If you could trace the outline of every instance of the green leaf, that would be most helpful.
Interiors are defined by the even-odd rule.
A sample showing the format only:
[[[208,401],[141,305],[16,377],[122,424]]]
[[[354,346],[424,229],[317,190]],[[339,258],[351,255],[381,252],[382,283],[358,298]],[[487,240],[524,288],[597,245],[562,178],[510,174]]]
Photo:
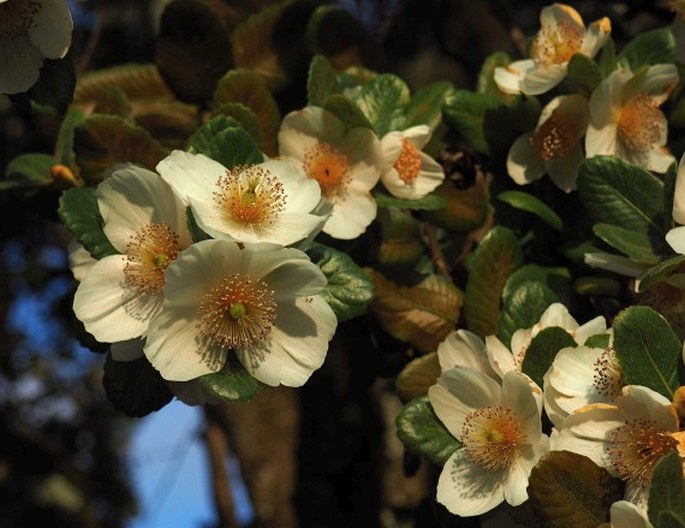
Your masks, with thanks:
[[[390,131],[403,129],[405,121],[405,109],[410,100],[410,92],[405,82],[400,78],[391,74],[380,74],[365,84],[355,99],[360,109],[372,124],[377,135],[381,138]]]
[[[66,227],[94,258],[99,259],[109,255],[115,255],[119,252],[114,248],[105,235],[102,228],[103,220],[98,207],[96,192],[94,188],[81,187],[64,191],[59,200],[58,215]]]
[[[447,230],[462,233],[476,229],[486,221],[489,205],[489,179],[483,178],[477,178],[475,184],[463,189],[458,187],[451,179],[446,178],[435,190],[432,194],[444,200],[446,206],[420,214],[422,218]]]
[[[373,127],[361,110],[351,101],[344,96],[335,94],[328,97],[323,105],[324,109],[330,112],[342,121],[348,131],[354,128],[360,127],[373,129]]]
[[[594,233],[602,240],[614,248],[620,251],[629,257],[633,262],[648,264],[656,264],[661,258],[657,255],[647,234],[638,232],[615,225],[600,223],[593,227]]]
[[[364,312],[367,305],[372,299],[374,294],[373,283],[360,267],[346,254],[329,247],[319,244],[314,244],[307,252],[311,259],[321,270],[329,281],[321,294],[324,299],[332,308],[339,322],[348,320]]]
[[[622,66],[629,68],[632,72],[637,72],[641,67],[650,65],[671,63],[675,62],[675,39],[670,29],[666,28],[662,28],[640,33],[627,44],[616,57],[617,62]]]
[[[382,274],[370,269],[366,269],[373,280],[375,296],[370,308],[390,335],[396,339],[407,342],[422,352],[433,352],[442,340],[454,329],[458,322],[463,298],[463,294],[450,279],[439,275],[429,275],[416,285],[409,286],[401,285],[387,279]]]
[[[58,133],[55,148],[55,159],[60,163],[74,170],[76,166],[74,150],[73,146],[76,127],[82,124],[85,120],[85,114],[80,110],[71,110],[65,114]]]
[[[414,200],[395,197],[383,191],[377,191],[373,193],[375,201],[379,207],[416,210],[437,210],[443,208],[446,203],[445,199],[435,194],[428,194],[420,198]]]
[[[526,374],[541,387],[543,386],[543,376],[551,366],[553,361],[560,349],[570,347],[576,347],[577,344],[573,338],[567,331],[560,327],[549,327],[540,331],[533,339],[525,354],[522,364],[522,371]]]
[[[261,126],[262,136],[261,150],[269,156],[278,156],[278,143],[277,136],[281,121],[280,111],[272,95],[269,91],[263,79],[254,72],[249,70],[240,69],[230,71],[219,80],[214,93],[213,106],[216,110],[226,103],[239,103],[249,108],[257,117]]]
[[[45,59],[39,73],[38,81],[27,91],[9,96],[10,100],[28,112],[37,114],[60,115],[66,112],[73,98],[76,81],[74,67],[71,58]]]
[[[453,437],[436,416],[426,396],[411,401],[405,406],[396,418],[397,436],[410,452],[423,456],[436,465],[443,465],[455,451],[461,447],[461,443]]]
[[[494,110],[503,104],[498,98],[489,95],[476,93],[465,90],[455,90],[446,99],[443,109],[444,118],[449,125],[453,126],[468,144],[477,152],[483,154],[490,154],[490,148],[486,139],[484,129],[485,114],[489,110]]]
[[[494,72],[497,67],[507,67],[511,62],[511,58],[506,52],[496,51],[488,56],[484,61],[478,76],[477,85],[477,92],[483,94],[496,97],[506,102],[511,96],[503,93],[497,86],[494,80]]]
[[[506,158],[511,146],[520,135],[535,129],[541,110],[541,105],[537,97],[519,95],[514,98],[509,105],[502,104],[497,108],[485,110],[483,128],[484,136],[492,156]]]
[[[640,167],[633,165],[613,156],[598,156],[585,160],[579,168],[578,186],[579,196],[594,222],[610,224],[649,235],[654,241],[663,240],[665,235],[664,224],[664,213],[663,185],[658,178]]]
[[[108,398],[115,408],[129,416],[136,417],[142,417],[160,409],[170,402],[173,396],[165,381],[144,356],[133,361],[116,361],[108,354],[104,366],[103,387]]]
[[[505,303],[519,288],[524,283],[530,281],[534,281],[542,283],[553,291],[559,299],[566,300],[569,296],[570,283],[571,275],[568,269],[563,267],[547,267],[534,264],[528,264],[514,271],[508,279],[505,285],[502,296]]]
[[[516,191],[508,191],[499,194],[497,198],[517,209],[523,210],[531,213],[553,228],[558,231],[564,231],[566,228],[561,218],[548,206],[543,202],[534,196],[524,192]]]
[[[624,288],[620,282],[614,279],[607,277],[593,276],[591,277],[579,277],[574,283],[574,289],[579,295],[592,296],[618,296]]]
[[[213,117],[221,115],[234,119],[245,131],[249,133],[253,140],[259,144],[263,143],[263,136],[259,119],[251,109],[241,103],[233,102],[225,103],[214,109]]]
[[[623,498],[623,486],[619,479],[611,477],[606,469],[599,467],[588,458],[582,455],[565,451],[554,451],[543,457],[531,472],[528,489],[530,505],[541,518],[544,526],[550,528],[596,528],[609,520],[609,510],[612,503]]]
[[[516,330],[523,328],[530,328],[537,323],[544,312],[550,305],[559,300],[553,291],[542,282],[534,281],[526,281],[519,284],[513,292],[504,297],[503,306],[498,318],[496,335],[505,345],[509,346],[513,335]]]
[[[571,58],[568,64],[568,75],[569,79],[590,93],[599,85],[602,80],[602,74],[598,65],[590,58],[580,53],[576,53]]]
[[[123,90],[114,84],[105,88],[98,96],[93,113],[97,113],[118,116],[124,119],[129,123],[133,123],[131,106]]]
[[[597,63],[600,69],[603,78],[606,78],[610,73],[616,69],[616,58],[615,45],[613,39],[609,37],[599,53]]]
[[[211,237],[204,232],[199,226],[192,212],[191,206],[186,206],[186,223],[191,236],[193,242],[197,242],[211,238]]]
[[[378,249],[378,259],[382,265],[399,265],[410,266],[416,263],[424,251],[421,232],[421,223],[412,216],[409,212],[393,208],[378,211],[378,218],[381,230],[381,239]]]
[[[230,401],[247,401],[253,398],[258,393],[261,388],[261,383],[249,374],[233,353],[228,355],[227,362],[219,372],[203,375],[198,380],[201,384],[215,396]]]
[[[200,153],[220,163],[229,169],[237,165],[247,165],[263,163],[264,158],[257,144],[247,132],[238,125],[236,121],[225,116],[220,115],[213,118],[197,130],[189,140],[188,151],[194,153]]]
[[[651,286],[659,282],[666,280],[673,272],[678,270],[685,261],[685,255],[678,255],[663,261],[648,270],[639,277],[638,276],[639,282],[637,292],[642,293],[647,290]]]
[[[590,337],[585,341],[584,346],[592,348],[598,348],[607,349],[610,344],[610,336],[607,332],[603,334],[598,334]]]
[[[348,65],[366,63],[369,49],[376,44],[365,28],[360,19],[338,5],[331,4],[318,6],[309,18],[306,29],[305,41],[310,52],[321,54],[329,58],[333,63],[342,68]]]
[[[664,210],[666,214],[664,216],[664,232],[670,230],[673,226],[672,214],[667,213],[672,212],[673,208],[675,190],[678,164],[674,161],[671,165],[664,176],[664,192],[663,196],[664,202]]]
[[[328,96],[340,93],[337,79],[337,75],[335,70],[327,59],[320,55],[314,56],[310,65],[307,84],[308,102],[309,106],[323,106]]]
[[[425,87],[413,94],[409,103],[406,108],[406,117],[405,128],[408,128],[419,125],[427,125],[433,130],[439,125],[442,119],[442,107],[447,97],[451,94],[454,89],[453,85],[447,81],[437,81]]]
[[[501,296],[508,277],[523,264],[523,253],[519,242],[514,232],[505,227],[497,226],[490,231],[482,240],[468,262],[469,276],[466,288],[464,307],[468,329],[482,337],[495,333],[500,312],[500,306]]]
[[[395,386],[398,397],[405,403],[416,398],[419,398],[427,395],[429,387],[435,384],[441,373],[441,369],[436,352],[431,353],[415,358],[407,364],[397,376]]]
[[[671,452],[660,459],[654,467],[651,480],[648,504],[648,518],[655,528],[669,528],[679,526],[685,527],[685,481],[683,477],[683,461],[677,452]]]
[[[646,386],[671,399],[678,386],[678,368],[681,361],[682,344],[664,317],[647,306],[631,306],[618,314],[614,321],[614,348],[627,384]]]
[[[42,187],[51,184],[53,180],[51,173],[51,169],[56,163],[54,157],[49,155],[38,153],[27,153],[22,154],[11,160],[5,169],[4,179],[0,181],[0,191],[4,191],[9,189]]]
[[[88,184],[98,184],[104,177],[104,172],[111,167],[120,163],[135,163],[154,171],[156,166],[168,153],[148,132],[137,126],[132,125],[122,118],[117,116],[97,115],[87,119],[75,129],[74,142],[73,146],[77,164],[80,168],[82,177]]]

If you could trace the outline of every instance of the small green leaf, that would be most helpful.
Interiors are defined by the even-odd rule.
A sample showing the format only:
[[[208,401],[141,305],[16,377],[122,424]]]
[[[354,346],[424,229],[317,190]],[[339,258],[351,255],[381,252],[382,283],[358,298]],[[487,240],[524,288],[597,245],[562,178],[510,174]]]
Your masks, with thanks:
[[[435,384],[441,373],[441,370],[436,351],[416,358],[407,364],[397,376],[395,385],[398,396],[405,403],[416,398],[422,397],[427,395],[429,387]]]
[[[133,123],[133,119],[132,115],[131,106],[123,90],[116,85],[112,84],[104,89],[98,96],[93,113],[97,113],[118,116],[124,119],[129,123]]]
[[[383,191],[376,191],[373,194],[377,204],[379,207],[415,210],[437,210],[443,208],[446,203],[445,199],[435,194],[428,194],[420,198],[414,200],[395,197]]]
[[[651,286],[668,278],[673,272],[678,270],[685,261],[685,255],[676,255],[676,256],[663,261],[648,270],[639,277],[638,276],[639,282],[637,292],[641,293],[647,290]]]
[[[568,77],[578,85],[586,90],[589,94],[599,85],[602,79],[602,74],[598,65],[590,58],[580,53],[576,53],[571,58],[568,64]]]
[[[629,68],[632,72],[637,72],[641,67],[658,64],[666,64],[675,62],[675,49],[676,45],[674,36],[670,29],[666,28],[662,28],[640,33],[627,44],[616,57],[617,62],[622,66]]]
[[[595,528],[608,521],[611,504],[623,498],[623,486],[619,479],[611,477],[607,470],[599,467],[588,458],[582,455],[565,451],[554,451],[543,457],[531,472],[528,489],[530,505],[540,517],[546,528]]]
[[[261,388],[261,383],[249,374],[235,356],[231,352],[225,365],[220,371],[202,376],[198,379],[201,384],[215,396],[222,398],[229,401],[247,401],[253,398]]]
[[[308,100],[308,105],[322,107],[325,101],[328,96],[340,93],[337,79],[337,75],[335,70],[327,59],[321,55],[316,55],[312,60],[309,70],[307,86]]]
[[[406,117],[405,128],[408,128],[419,125],[427,125],[433,130],[440,124],[442,117],[442,107],[447,97],[451,94],[454,89],[453,85],[447,81],[438,81],[425,87],[413,94],[409,103],[406,108]]]
[[[570,347],[576,347],[577,344],[573,338],[567,331],[560,327],[549,327],[540,331],[533,339],[525,354],[522,364],[522,371],[526,374],[541,387],[543,386],[543,376],[551,366],[553,361],[560,349]]]
[[[610,73],[616,69],[616,56],[614,40],[609,36],[598,56],[597,63],[600,69],[603,78],[606,78]]]
[[[58,215],[66,227],[94,258],[99,259],[106,256],[119,254],[102,231],[103,221],[98,206],[95,188],[81,187],[67,190],[63,192],[59,200]]]
[[[60,115],[66,112],[73,98],[76,81],[73,62],[70,57],[60,59],[44,59],[37,82],[26,92],[8,96],[10,100],[28,112],[37,114]]]
[[[60,163],[74,170],[76,166],[74,150],[73,146],[74,142],[74,136],[76,128],[84,122],[85,118],[85,114],[80,110],[71,110],[65,114],[58,133],[55,148],[55,159]]]
[[[648,518],[655,528],[669,528],[679,526],[685,527],[685,481],[683,477],[683,461],[677,452],[672,452],[660,459],[653,469],[648,504]]]
[[[355,100],[363,113],[372,124],[377,135],[381,138],[390,131],[403,129],[405,121],[405,109],[410,100],[410,92],[405,82],[400,78],[391,74],[380,74],[364,85]]]
[[[521,134],[529,132],[535,128],[541,111],[541,104],[536,97],[519,95],[514,98],[509,105],[502,104],[495,108],[486,109],[482,126],[484,137],[491,155],[506,158],[510,147]]]
[[[193,242],[197,242],[211,238],[211,237],[204,232],[199,226],[193,214],[190,206],[186,206],[186,222],[187,226],[192,238]]]
[[[203,154],[230,169],[237,165],[247,165],[263,163],[264,158],[257,144],[247,132],[234,120],[222,115],[213,118],[197,130],[189,140],[188,152]]]
[[[436,416],[426,396],[411,401],[405,406],[396,418],[397,436],[410,452],[423,456],[436,465],[443,465],[455,451],[461,447],[461,443],[453,437]]]
[[[527,264],[514,272],[507,281],[502,295],[505,302],[511,295],[515,294],[518,289],[524,282],[531,281],[536,281],[542,283],[553,291],[560,300],[564,300],[569,297],[570,282],[571,274],[567,268],[559,267],[547,267],[534,264]]]
[[[602,240],[614,248],[620,251],[629,257],[633,262],[648,264],[655,264],[659,262],[660,258],[652,244],[647,234],[638,232],[615,225],[599,223],[593,227],[593,232]]]
[[[482,337],[495,333],[497,328],[497,322],[500,312],[501,296],[508,277],[523,264],[523,253],[519,242],[514,232],[505,227],[497,226],[490,231],[482,240],[468,262],[469,276],[466,288],[464,307],[468,329]]]
[[[681,361],[682,344],[664,317],[647,306],[631,306],[618,314],[614,321],[614,348],[627,384],[646,386],[671,399],[678,386],[678,368]]]
[[[259,119],[251,109],[241,103],[235,102],[224,103],[214,109],[213,117],[221,115],[234,119],[244,130],[248,132],[255,142],[261,144],[263,140],[263,136]]]
[[[346,254],[329,247],[319,244],[314,244],[307,252],[313,262],[317,264],[328,280],[328,284],[321,294],[324,299],[332,308],[339,322],[348,320],[364,312],[367,305],[372,299],[374,294],[373,283],[360,267]]]
[[[489,95],[476,93],[465,90],[455,90],[446,99],[443,109],[444,118],[449,125],[453,126],[468,144],[477,152],[483,154],[490,154],[490,147],[486,139],[484,128],[485,115],[488,110],[493,110],[502,105],[501,101],[495,97]]]
[[[592,296],[618,296],[624,288],[620,282],[614,279],[607,277],[593,276],[591,277],[579,277],[574,283],[574,289],[579,295]]]
[[[144,356],[133,361],[116,361],[108,354],[104,366],[103,387],[108,398],[115,408],[129,416],[136,417],[142,417],[160,409],[170,402],[173,396],[165,381]]]
[[[497,198],[517,209],[532,213],[544,222],[553,228],[558,231],[564,231],[566,228],[561,218],[548,206],[543,202],[534,196],[524,192],[516,191],[508,191],[499,194]]]
[[[578,186],[579,197],[595,223],[605,223],[647,234],[656,241],[664,239],[664,190],[662,182],[648,171],[612,156],[598,156],[585,160],[579,168]]]
[[[324,109],[330,112],[343,122],[347,130],[359,127],[373,129],[372,125],[363,113],[354,103],[344,96],[335,94],[328,97],[323,105]]]
[[[607,332],[603,334],[598,334],[590,337],[585,341],[584,346],[592,348],[597,348],[608,349],[610,342],[610,336]]]
[[[15,158],[6,166],[4,179],[0,181],[0,191],[4,191],[9,189],[26,188],[34,188],[49,185],[53,180],[51,173],[51,169],[56,163],[54,157],[45,154],[37,153],[28,153],[19,155]]]
[[[550,305],[559,300],[553,291],[542,282],[534,281],[526,281],[518,284],[515,290],[504,297],[503,306],[498,318],[496,335],[505,345],[509,346],[513,335],[516,330],[523,328],[530,328],[537,323],[544,312]],[[505,288],[509,289],[509,280]],[[516,273],[510,275],[510,280]]]

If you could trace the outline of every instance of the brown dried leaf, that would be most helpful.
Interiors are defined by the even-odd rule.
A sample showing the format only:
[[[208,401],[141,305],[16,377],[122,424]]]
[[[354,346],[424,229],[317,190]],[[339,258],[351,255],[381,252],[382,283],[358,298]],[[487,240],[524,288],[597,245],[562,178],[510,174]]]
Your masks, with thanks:
[[[441,372],[437,352],[433,352],[428,354],[414,359],[406,365],[397,377],[396,382],[396,390],[400,399],[405,403],[415,398],[427,395],[429,387],[435,384]]]
[[[397,339],[408,342],[421,351],[428,352],[435,350],[437,346],[458,323],[463,294],[448,278],[436,275],[428,276],[416,286],[403,286],[390,281],[374,270],[366,269],[374,283],[375,297],[370,307],[386,330]]]

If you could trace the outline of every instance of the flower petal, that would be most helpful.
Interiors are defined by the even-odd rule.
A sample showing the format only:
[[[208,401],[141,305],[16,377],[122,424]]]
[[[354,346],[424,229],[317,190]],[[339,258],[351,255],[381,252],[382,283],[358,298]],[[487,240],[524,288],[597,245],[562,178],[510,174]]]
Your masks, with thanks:
[[[187,204],[190,198],[205,200],[210,200],[218,179],[226,173],[227,169],[219,163],[201,154],[194,154],[178,150],[174,150],[170,155],[160,161],[156,168],[163,180],[169,184],[180,200]]]
[[[116,361],[123,362],[134,361],[144,356],[143,348],[145,343],[143,339],[132,339],[129,340],[112,343],[110,349],[111,357]]]
[[[675,251],[680,254],[685,254],[685,226],[681,226],[670,229],[665,236],[666,241],[671,247]]]
[[[13,39],[0,39],[0,94],[14,94],[24,92],[31,88],[39,78],[39,73],[43,60],[43,55],[30,41],[26,36]]]
[[[532,132],[519,136],[512,145],[509,151],[507,159],[507,171],[510,177],[519,185],[524,185],[532,182],[542,177],[545,172],[545,167],[542,158],[532,149],[531,144]]]
[[[324,226],[323,231],[334,238],[347,240],[355,238],[362,234],[375,218],[377,213],[377,204],[371,195],[367,193],[355,192],[348,190],[345,196],[335,201],[333,210],[331,215]]]
[[[33,23],[28,34],[30,39],[46,58],[56,59],[64,57],[70,47],[73,27],[73,21],[66,0],[43,0],[37,3],[40,7],[33,17]]]
[[[529,59],[517,61],[511,63],[505,67],[496,67],[494,73],[493,78],[498,87],[502,92],[515,95],[521,93],[521,82],[526,74],[535,68],[534,60]]]
[[[521,92],[527,95],[539,95],[545,93],[555,87],[564,79],[567,74],[567,68],[566,64],[553,64],[548,66],[534,69],[528,72],[521,81]]]
[[[490,365],[488,359],[485,344],[481,338],[474,333],[467,330],[460,329],[449,334],[446,339],[439,344],[437,352],[439,362],[442,372],[457,367],[467,367],[478,370],[494,379],[498,377]]]

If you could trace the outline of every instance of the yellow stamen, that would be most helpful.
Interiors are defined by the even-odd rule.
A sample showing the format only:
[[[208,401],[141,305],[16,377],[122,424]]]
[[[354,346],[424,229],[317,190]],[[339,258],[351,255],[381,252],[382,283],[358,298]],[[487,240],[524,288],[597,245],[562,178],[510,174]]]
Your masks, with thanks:
[[[402,141],[402,146],[400,155],[394,165],[394,167],[397,171],[401,180],[406,184],[409,185],[413,184],[419,174],[421,166],[421,159],[420,152],[408,139],[404,138]]]
[[[147,293],[158,294],[162,292],[164,287],[164,273],[167,267],[178,255],[180,251],[178,243],[179,239],[178,235],[165,223],[151,223],[138,230],[127,245],[125,252],[126,258],[124,273],[127,284],[140,293]]]

